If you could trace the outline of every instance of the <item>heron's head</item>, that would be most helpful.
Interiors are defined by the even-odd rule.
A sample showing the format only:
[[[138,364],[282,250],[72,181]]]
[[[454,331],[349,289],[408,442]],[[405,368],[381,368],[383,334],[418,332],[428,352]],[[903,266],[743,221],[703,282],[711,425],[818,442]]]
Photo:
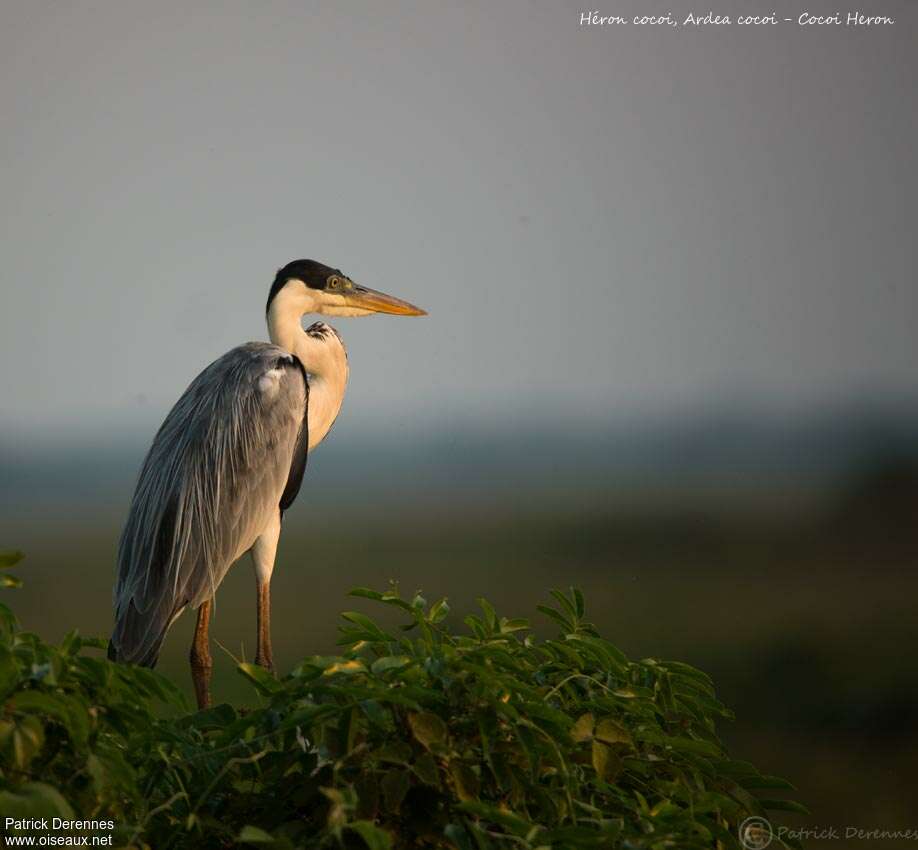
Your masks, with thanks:
[[[393,296],[357,284],[339,270],[327,266],[313,260],[302,259],[291,262],[278,271],[269,294],[266,310],[270,312],[274,299],[282,299],[286,306],[303,314],[312,313],[344,317],[363,316],[378,313],[407,316],[426,316],[426,311]]]

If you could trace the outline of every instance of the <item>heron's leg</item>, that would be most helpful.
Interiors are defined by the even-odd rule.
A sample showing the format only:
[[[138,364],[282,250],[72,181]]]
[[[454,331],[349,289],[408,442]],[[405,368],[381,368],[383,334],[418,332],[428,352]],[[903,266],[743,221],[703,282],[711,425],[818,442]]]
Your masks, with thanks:
[[[210,707],[210,684],[212,669],[212,661],[209,648],[209,638],[208,631],[212,604],[212,600],[208,600],[199,607],[194,636],[190,652],[190,662],[193,682],[199,710]]]
[[[257,586],[258,598],[258,633],[255,662],[269,670],[273,671],[273,658],[271,642],[270,621],[270,583],[266,582]]]
[[[275,560],[280,531],[280,514],[279,510],[252,547],[252,557],[255,570],[257,594],[257,624],[256,663],[273,671],[273,660],[270,627],[270,582]]]

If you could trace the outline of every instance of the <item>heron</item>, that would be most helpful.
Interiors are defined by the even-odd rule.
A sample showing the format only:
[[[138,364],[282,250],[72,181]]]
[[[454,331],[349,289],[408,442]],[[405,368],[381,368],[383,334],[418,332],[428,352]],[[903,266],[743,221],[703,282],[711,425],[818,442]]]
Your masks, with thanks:
[[[325,439],[341,408],[349,376],[347,353],[339,332],[321,320],[304,329],[303,317],[310,314],[338,317],[358,317],[381,313],[403,316],[424,316],[427,312],[396,297],[357,284],[339,270],[310,259],[293,260],[277,272],[267,298],[266,318],[270,343],[251,342],[235,347],[209,365],[193,380],[163,421],[143,462],[119,545],[113,598],[115,621],[108,652],[110,660],[154,667],[169,629],[186,608],[198,611],[189,660],[198,708],[209,707],[212,666],[208,634],[215,593],[231,566],[248,551],[254,567],[257,602],[256,664],[273,671],[270,586],[284,514],[298,496],[309,453]]]

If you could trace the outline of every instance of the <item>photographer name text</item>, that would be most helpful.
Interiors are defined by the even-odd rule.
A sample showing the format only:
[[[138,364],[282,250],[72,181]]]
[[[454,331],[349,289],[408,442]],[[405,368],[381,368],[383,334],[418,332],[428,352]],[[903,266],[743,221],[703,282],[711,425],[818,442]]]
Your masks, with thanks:
[[[886,15],[864,15],[860,10],[819,15],[804,11],[796,17],[780,17],[775,13],[738,15],[720,14],[710,11],[703,13],[689,13],[684,19],[675,17],[673,13],[643,15],[639,14],[632,17],[617,15],[608,15],[598,10],[580,12],[580,27],[632,26],[643,26],[696,27],[719,26],[778,26],[782,24],[789,24],[801,27],[853,27],[868,28],[893,26],[896,20]]]

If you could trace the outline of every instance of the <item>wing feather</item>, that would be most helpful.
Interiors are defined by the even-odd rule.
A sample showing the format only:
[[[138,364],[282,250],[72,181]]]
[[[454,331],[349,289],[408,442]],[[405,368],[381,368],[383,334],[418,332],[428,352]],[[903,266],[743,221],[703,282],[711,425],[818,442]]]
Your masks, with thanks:
[[[110,651],[119,660],[154,665],[168,627],[186,606],[196,607],[212,597],[233,561],[250,548],[261,531],[287,498],[295,477],[294,496],[305,465],[304,437],[309,386],[302,366],[294,356],[273,345],[251,343],[235,348],[206,368],[190,385],[162,423],[143,465],[118,552],[118,572],[114,597],[116,621]]]

